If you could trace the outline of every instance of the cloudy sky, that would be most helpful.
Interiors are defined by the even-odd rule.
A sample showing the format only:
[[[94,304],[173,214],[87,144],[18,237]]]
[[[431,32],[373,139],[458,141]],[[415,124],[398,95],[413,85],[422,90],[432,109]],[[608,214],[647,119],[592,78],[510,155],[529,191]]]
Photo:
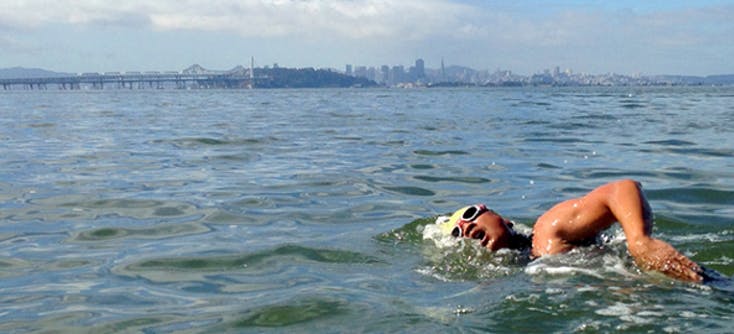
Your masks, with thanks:
[[[508,69],[521,74],[530,74],[557,66],[577,72],[635,74],[682,74],[701,75],[734,73],[734,1],[708,0],[686,1],[672,0],[558,1],[400,0],[26,0],[0,0],[0,68],[20,66],[72,72],[179,70],[196,63],[211,69],[228,69],[240,64],[248,64],[251,56],[255,57],[257,66],[277,64],[288,67],[328,67],[343,69],[345,64],[376,66],[383,65],[412,64],[416,58],[424,58],[427,67],[438,68],[443,57],[447,65],[456,64],[481,69]]]

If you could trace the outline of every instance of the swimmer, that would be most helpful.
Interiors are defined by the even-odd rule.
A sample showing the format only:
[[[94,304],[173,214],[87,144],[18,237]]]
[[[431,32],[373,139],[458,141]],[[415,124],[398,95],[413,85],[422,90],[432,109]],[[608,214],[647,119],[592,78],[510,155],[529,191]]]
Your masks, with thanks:
[[[640,183],[632,180],[621,180],[605,184],[580,197],[564,201],[551,208],[537,219],[530,236],[514,231],[512,222],[483,205],[476,205],[463,208],[454,213],[448,223],[453,225],[452,235],[480,240],[482,246],[494,251],[505,248],[514,249],[529,249],[533,258],[567,252],[577,247],[591,244],[600,232],[619,222],[626,237],[627,248],[639,268],[648,271],[656,271],[678,280],[694,282],[703,282],[707,277],[702,268],[666,242],[651,236],[653,220],[652,211],[642,191]]]

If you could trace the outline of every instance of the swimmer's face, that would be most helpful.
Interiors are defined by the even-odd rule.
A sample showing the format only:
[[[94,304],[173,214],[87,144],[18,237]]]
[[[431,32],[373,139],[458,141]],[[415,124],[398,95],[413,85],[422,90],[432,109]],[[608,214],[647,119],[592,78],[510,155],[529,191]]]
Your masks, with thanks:
[[[458,223],[461,230],[461,234],[465,237],[479,240],[482,246],[494,251],[504,248],[509,248],[512,235],[515,233],[512,229],[512,223],[505,219],[495,212],[487,209],[482,206],[483,210],[480,210],[478,215],[472,219],[468,220],[461,219]]]

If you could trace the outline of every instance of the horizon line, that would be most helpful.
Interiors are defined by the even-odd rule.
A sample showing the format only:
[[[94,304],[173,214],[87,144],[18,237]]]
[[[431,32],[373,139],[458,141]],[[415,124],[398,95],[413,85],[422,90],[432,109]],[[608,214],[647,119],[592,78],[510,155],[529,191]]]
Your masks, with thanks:
[[[633,74],[613,72],[595,73],[580,71],[574,71],[571,67],[559,72],[564,73],[573,73],[573,75],[619,75],[633,77],[644,76],[648,77],[653,76],[668,76],[699,77],[704,78],[714,76],[719,76],[734,75],[734,72],[729,73],[721,72],[703,75],[679,73],[645,73],[641,72]],[[53,70],[42,67],[28,67],[19,65],[0,68],[0,71],[7,70],[37,70],[62,74],[71,74],[96,73],[100,74],[109,73],[137,73],[174,71],[172,70],[140,70],[118,71],[90,71],[72,72],[60,70]],[[487,72],[491,73],[504,72],[508,72],[514,75],[525,76],[541,75],[549,72],[553,68],[547,68],[537,72],[529,74],[519,73],[509,69],[496,68],[495,70],[488,69],[477,69],[466,65],[456,64],[443,66],[446,68],[456,67],[463,68],[478,72]],[[345,70],[336,68],[331,66],[322,67],[316,66],[282,66],[276,62],[269,65],[255,66],[254,68],[266,69],[271,68],[302,69],[312,68],[314,69],[333,70],[340,73],[346,73]],[[225,72],[240,67],[250,68],[242,64],[235,65],[228,69],[213,69],[200,65],[200,63],[195,63],[177,71],[182,72],[187,69],[198,66],[207,71],[220,72]],[[344,66],[352,65],[355,68],[363,66],[368,69],[378,69],[383,66],[388,66],[391,68],[395,66],[403,66],[406,70],[414,66],[410,65],[406,68],[404,64],[362,65],[344,64]],[[440,71],[441,68],[424,67],[428,70]]]

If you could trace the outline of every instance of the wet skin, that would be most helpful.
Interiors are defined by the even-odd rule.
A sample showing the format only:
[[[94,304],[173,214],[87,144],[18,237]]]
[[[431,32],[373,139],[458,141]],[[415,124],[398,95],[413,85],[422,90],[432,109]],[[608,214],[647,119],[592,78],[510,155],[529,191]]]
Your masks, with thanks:
[[[699,282],[703,281],[702,270],[698,265],[676,250],[669,244],[651,236],[652,228],[652,212],[638,182],[626,179],[605,184],[593,190],[584,196],[564,201],[554,206],[538,218],[533,228],[531,254],[536,257],[564,253],[594,238],[602,231],[619,222],[625,234],[628,250],[639,267],[644,270],[658,271],[673,278],[686,281]],[[481,214],[472,221],[460,221],[464,237],[478,239],[482,245],[493,251],[505,248],[523,248],[527,243],[527,238],[514,231],[511,222],[491,210]]]

